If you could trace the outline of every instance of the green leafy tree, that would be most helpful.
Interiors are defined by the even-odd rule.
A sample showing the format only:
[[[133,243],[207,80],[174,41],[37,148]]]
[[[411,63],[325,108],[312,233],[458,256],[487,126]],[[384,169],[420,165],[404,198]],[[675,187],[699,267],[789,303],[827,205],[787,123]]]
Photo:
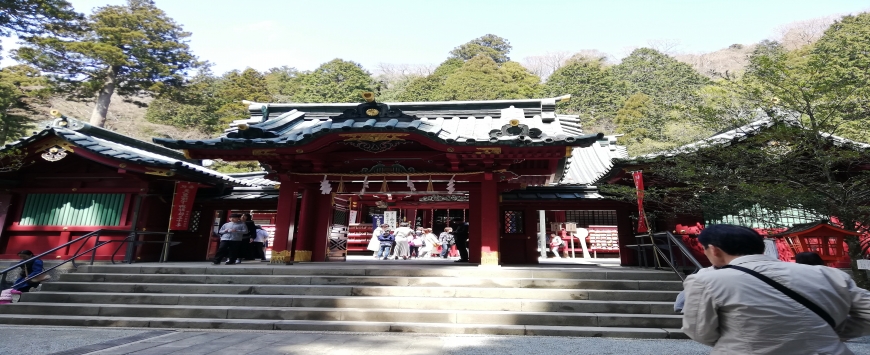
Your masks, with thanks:
[[[270,69],[264,73],[267,87],[272,102],[284,102],[291,101],[294,94],[298,92],[301,86],[301,79],[304,74],[296,69],[288,66],[277,67]]]
[[[339,59],[335,59],[322,65],[310,73],[302,75],[299,81],[298,91],[293,96],[293,100],[297,102],[359,102],[363,100],[360,93],[368,91],[374,91],[375,83],[370,73],[364,70],[360,64]]]
[[[773,127],[726,148],[718,147],[701,148],[697,152],[643,162],[647,171],[674,184],[650,190],[646,196],[661,206],[660,211],[679,213],[686,206],[704,206],[704,216],[732,215],[751,218],[754,205],[771,212],[801,210],[815,216],[835,218],[847,229],[857,231],[870,224],[870,151],[863,146],[832,138],[832,134],[849,133],[846,127],[870,127],[866,110],[868,78],[870,71],[870,13],[846,17],[831,26],[815,44],[789,51],[777,42],[764,42],[756,48],[750,58],[746,74],[739,78],[732,78],[716,89],[726,91],[713,94],[714,108],[751,107],[756,117],[762,115],[778,123]],[[870,287],[867,274],[857,269],[856,261],[867,255],[869,245],[856,237],[847,237],[846,242],[856,283],[861,287]],[[768,218],[771,227],[782,227],[775,218]]]
[[[241,100],[247,100],[257,102],[271,102],[272,98],[268,91],[268,83],[265,76],[254,69],[249,68],[243,71],[231,71],[218,78],[205,71],[190,79],[182,88],[170,91],[153,101],[146,112],[146,119],[152,122],[174,125],[178,127],[195,128],[204,132],[215,133],[223,131],[231,121],[250,117],[247,107]]]
[[[537,95],[540,89],[540,79],[515,62],[507,62],[501,66],[489,57],[484,55],[480,55],[466,62],[446,78],[442,91],[446,100],[482,100],[531,98]]]
[[[35,68],[24,65],[19,65],[3,68],[0,72],[0,144],[14,140],[24,135],[26,130],[32,126],[35,117],[39,115],[36,108],[49,96],[50,92],[46,87],[46,81]]]
[[[24,38],[36,35],[49,34],[58,35],[79,29],[79,21],[84,18],[74,11],[71,4],[64,0],[5,0],[0,3],[0,37],[8,37],[14,34]]]
[[[450,58],[454,58],[462,60],[471,60],[479,55],[483,55],[489,57],[497,63],[504,63],[510,60],[508,56],[512,47],[507,39],[491,34],[487,34],[457,47],[450,52]]]
[[[697,99],[696,91],[705,85],[710,84],[710,80],[696,71],[690,66],[671,57],[649,48],[641,48],[634,51],[619,64],[613,67],[613,72],[617,79],[625,83],[626,96],[642,93],[651,97],[656,103],[669,108],[684,108],[693,104]]]
[[[598,59],[581,58],[574,58],[551,74],[543,88],[543,96],[553,97],[570,94],[572,99],[560,103],[558,108],[565,113],[579,114],[586,124],[593,124],[612,120],[615,113],[624,102],[622,83],[616,79],[610,68],[605,66],[603,61]]]
[[[641,141],[645,138],[649,137],[650,128],[644,125],[654,123],[647,119],[653,109],[653,104],[652,100],[649,96],[642,93],[638,93],[631,96],[626,100],[624,105],[616,113],[614,121],[619,131],[625,133],[625,141]]]
[[[44,35],[26,37],[24,46],[14,53],[18,60],[32,65],[53,76],[59,88],[78,98],[96,98],[96,104],[90,119],[91,124],[103,127],[112,95],[116,93],[128,99],[143,91],[160,93],[168,86],[182,85],[184,73],[198,64],[196,58],[192,55],[186,42],[190,35],[149,0],[129,0],[124,6],[107,6],[96,9],[86,23],[87,31],[68,38]]]
[[[431,75],[423,77],[412,78],[401,90],[395,94],[397,101],[411,102],[430,101],[442,101],[447,99],[443,89],[445,82],[449,76],[464,66],[464,61],[457,58],[452,58],[447,60],[438,66]]]

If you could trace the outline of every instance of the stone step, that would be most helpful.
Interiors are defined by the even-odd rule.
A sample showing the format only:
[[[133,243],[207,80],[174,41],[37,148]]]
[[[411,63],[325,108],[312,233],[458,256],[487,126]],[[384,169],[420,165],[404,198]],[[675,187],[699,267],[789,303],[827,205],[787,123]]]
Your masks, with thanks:
[[[463,287],[532,288],[635,290],[649,290],[678,291],[682,289],[681,281],[636,280],[570,279],[528,278],[496,278],[424,277],[378,276],[264,275],[156,274],[108,274],[86,273],[70,273],[59,276],[60,281],[97,283],[98,282],[151,283],[218,284],[238,284],[307,285],[391,286],[399,287],[414,286]]]
[[[42,290],[54,292],[97,292],[118,293],[175,294],[282,295],[358,296],[420,297],[496,298],[566,300],[654,301],[673,302],[679,291],[575,289],[515,288],[438,287],[402,287],[368,286],[316,285],[258,285],[242,284],[238,285],[206,284],[148,283],[149,284],[104,282],[96,283],[64,282],[59,281],[42,284]]]
[[[673,315],[673,302],[592,300],[561,300],[519,299],[404,297],[318,296],[276,295],[207,295],[131,293],[102,293],[82,292],[78,293],[44,292],[22,294],[21,302],[33,303],[127,304],[172,305],[218,305],[228,307],[280,307],[325,308],[382,309],[401,309],[414,310],[422,308],[429,310],[541,312],[660,314]]]
[[[321,265],[289,266],[279,266],[255,263],[244,264],[230,266],[218,265],[175,267],[125,265],[107,265],[79,266],[78,271],[84,273],[113,274],[181,274],[214,275],[276,275],[319,276],[383,276],[406,277],[472,277],[495,278],[535,278],[558,279],[641,280],[653,280],[676,281],[680,280],[673,272],[653,271],[634,269],[623,269],[579,268],[575,269],[505,268],[494,269],[471,266],[450,266],[424,267],[413,265],[392,266],[376,265],[346,265],[325,267]]]
[[[112,317],[89,316],[31,315],[0,314],[0,324],[19,325],[113,327],[142,327],[165,328],[267,330],[320,331],[371,332],[398,332],[440,334],[530,335],[541,336],[608,337],[658,339],[684,339],[688,338],[677,328],[586,327],[544,326],[526,325],[457,324],[390,322],[317,321],[291,320],[259,320],[247,319],[239,320],[217,319]]]
[[[243,307],[172,305],[133,305],[54,303],[35,303],[22,302],[0,307],[0,314],[107,317],[187,318],[202,318],[226,320],[305,320],[328,321],[435,323],[458,324],[531,325],[550,326],[660,328],[679,328],[682,324],[682,315],[644,314],[596,313],[484,311],[437,310],[421,309],[412,310],[402,309],[317,308],[305,307],[282,308],[278,307]]]

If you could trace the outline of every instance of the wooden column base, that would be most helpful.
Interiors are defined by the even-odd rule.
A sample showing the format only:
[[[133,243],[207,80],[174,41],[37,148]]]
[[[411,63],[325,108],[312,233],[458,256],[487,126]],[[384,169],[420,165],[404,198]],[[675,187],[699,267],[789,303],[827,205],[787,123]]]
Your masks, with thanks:
[[[480,266],[499,266],[499,253],[497,252],[483,252],[481,257],[481,261]]]
[[[299,262],[310,262],[312,258],[312,251],[302,250],[297,250],[295,254],[294,261]]]

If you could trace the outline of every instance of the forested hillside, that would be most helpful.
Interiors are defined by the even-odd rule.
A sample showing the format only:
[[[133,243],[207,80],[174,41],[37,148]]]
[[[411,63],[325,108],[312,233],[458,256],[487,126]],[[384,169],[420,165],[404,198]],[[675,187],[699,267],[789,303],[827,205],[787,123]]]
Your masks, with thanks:
[[[420,101],[515,99],[572,94],[571,100],[559,105],[561,112],[580,115],[585,131],[625,135],[620,141],[635,155],[662,150],[704,138],[715,132],[748,121],[765,110],[775,109],[780,98],[770,83],[757,79],[763,74],[799,77],[817,75],[804,66],[804,53],[815,50],[816,43],[840,23],[834,17],[799,23],[783,30],[777,41],[733,45],[712,53],[671,55],[653,48],[638,48],[619,61],[595,49],[577,53],[555,52],[519,60],[512,58],[510,40],[489,33],[458,46],[443,58],[431,58],[438,66],[381,65],[370,70],[348,58],[335,59],[309,71],[284,66],[262,72],[249,68],[213,74],[205,58],[196,58],[187,45],[188,33],[148,0],[129,0],[126,5],[97,8],[89,15],[76,14],[65,0],[15,0],[3,5],[10,11],[30,9],[34,12],[28,21],[0,23],[0,35],[18,34],[25,44],[11,55],[22,64],[0,70],[0,141],[12,141],[27,133],[34,121],[46,118],[49,108],[146,141],[155,136],[182,138],[216,136],[230,121],[248,116],[243,100],[259,102],[360,102],[362,91],[375,91],[379,101]],[[835,133],[868,142],[866,131],[847,119]],[[850,61],[844,70],[867,75],[868,62]],[[841,41],[831,46],[870,46],[859,41]],[[43,14],[29,7],[41,3]],[[868,13],[857,16],[866,23]]]

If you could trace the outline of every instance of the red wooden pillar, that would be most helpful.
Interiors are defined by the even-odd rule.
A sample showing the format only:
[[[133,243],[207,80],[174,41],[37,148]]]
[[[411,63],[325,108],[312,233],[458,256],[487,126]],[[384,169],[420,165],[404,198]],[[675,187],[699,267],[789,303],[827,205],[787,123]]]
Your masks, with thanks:
[[[297,201],[297,188],[290,175],[281,175],[279,193],[277,207],[277,219],[275,225],[274,245],[271,247],[274,252],[287,250],[291,250],[293,245],[292,241],[296,223],[295,219],[296,215]]]
[[[637,251],[626,247],[624,245],[638,244],[635,235],[634,223],[631,219],[631,213],[632,209],[622,208],[618,208],[616,211],[617,215],[618,237],[618,241],[620,253],[620,266],[639,266],[639,261],[637,255]]]
[[[481,198],[479,189],[473,189],[469,191],[469,213],[467,217],[469,224],[469,240],[468,244],[469,252],[469,263],[481,263],[481,232],[482,228],[481,215]]]
[[[499,226],[500,203],[497,188],[497,183],[493,178],[492,173],[486,173],[483,181],[481,182],[479,208],[480,240],[480,262],[481,266],[497,266],[499,263],[499,237],[500,239]]]
[[[293,261],[311,261],[312,252],[314,247],[313,230],[315,224],[313,219],[316,214],[315,206],[316,196],[316,190],[310,186],[305,186],[302,190],[302,198],[299,216],[298,232],[296,234],[295,251]]]
[[[318,194],[316,197],[316,210],[315,223],[311,237],[313,240],[313,248],[311,261],[320,262],[325,261],[327,250],[327,241],[332,223],[333,212],[332,195],[328,194]]]

